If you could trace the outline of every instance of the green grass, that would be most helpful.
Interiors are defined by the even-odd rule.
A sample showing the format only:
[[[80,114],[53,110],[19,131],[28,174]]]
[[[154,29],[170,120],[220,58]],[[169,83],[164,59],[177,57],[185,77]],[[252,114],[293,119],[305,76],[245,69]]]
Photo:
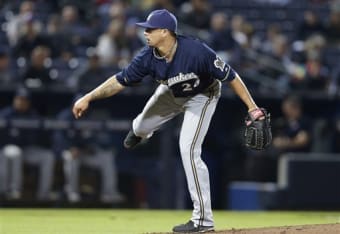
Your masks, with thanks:
[[[0,234],[86,234],[113,234],[163,232],[169,232],[173,225],[187,221],[190,217],[192,211],[126,210],[106,209],[102,210],[92,209],[0,209]],[[216,230],[236,228],[264,227],[309,224],[313,224],[336,223],[340,222],[340,212],[243,212],[215,211],[214,214],[216,226]]]

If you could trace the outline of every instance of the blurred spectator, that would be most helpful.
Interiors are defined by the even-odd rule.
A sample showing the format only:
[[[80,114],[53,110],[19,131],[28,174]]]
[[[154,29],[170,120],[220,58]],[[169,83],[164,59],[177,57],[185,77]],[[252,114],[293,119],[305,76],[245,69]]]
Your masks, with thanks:
[[[311,123],[307,116],[304,115],[302,104],[298,96],[287,96],[282,102],[281,108],[283,116],[273,121],[273,140],[272,145],[266,150],[262,152],[257,152],[251,151],[248,156],[246,162],[246,175],[247,179],[262,181],[276,181],[277,167],[278,158],[284,153],[293,152],[309,152],[312,143],[311,130]]]
[[[110,133],[108,131],[86,129],[87,128],[79,129],[71,128],[64,130],[57,130],[54,135],[54,147],[56,152],[61,155],[64,163],[65,191],[68,201],[73,202],[79,202],[81,199],[81,192],[79,186],[80,167],[85,166],[100,171],[101,186],[100,199],[102,202],[109,203],[117,203],[123,201],[123,196],[118,192],[117,171],[115,165],[115,156],[114,149],[112,145]],[[67,107],[58,114],[57,118],[60,120],[70,121],[74,119],[70,107]],[[98,119],[98,115],[95,117],[91,117]]]
[[[127,1],[118,0],[114,1],[103,1],[103,3],[96,3],[99,5],[97,11],[98,16],[100,20],[101,28],[102,28],[101,32],[105,32],[109,27],[110,22],[119,22],[125,24],[123,25],[128,25],[129,20],[132,19],[137,19],[137,20],[143,17],[144,17],[144,12],[143,14],[144,9],[142,9],[143,1]]]
[[[18,127],[11,123],[4,133],[2,140],[2,148],[0,152],[0,192],[6,192],[9,199],[18,199],[21,197],[22,189],[22,181],[23,177],[22,172],[22,163],[37,166],[39,171],[37,193],[36,195],[38,200],[49,200],[53,198],[51,191],[54,173],[54,164],[55,160],[53,152],[42,145],[43,139],[41,130],[36,126],[31,126],[27,123],[22,127]],[[27,89],[20,88],[16,93],[11,106],[6,107],[0,111],[0,118],[5,119],[8,121],[22,121],[26,120],[37,121],[40,117],[31,104],[30,94]]]
[[[338,11],[334,11],[330,13],[328,20],[326,24],[326,36],[329,42],[334,44],[338,45],[340,41],[340,10]]]
[[[338,0],[334,0],[330,2],[326,1],[326,4],[328,4],[331,11],[332,12],[340,12],[340,1]]]
[[[50,75],[56,82],[54,85],[55,87],[68,88],[73,88],[76,82],[72,78],[72,74],[80,65],[81,61],[84,61],[80,57],[76,57],[76,49],[71,43],[68,39],[69,39],[64,33],[62,29],[62,24],[61,19],[59,15],[55,14],[50,16],[47,24],[45,33],[51,45],[51,56],[52,62],[51,66]]]
[[[49,41],[42,34],[42,24],[38,21],[34,21],[30,19],[29,18],[22,26],[22,33],[13,49],[14,55],[17,57],[22,57],[26,59],[27,60],[35,47],[39,46],[44,46],[49,47]]]
[[[4,48],[0,48],[0,84],[3,86],[12,86],[17,84],[18,80],[14,69],[11,64],[11,61],[8,50]]]
[[[323,25],[323,23],[318,16],[317,13],[311,10],[308,10],[304,12],[304,16],[302,21],[299,26],[297,30],[297,34],[296,39],[299,40],[304,40],[311,36],[311,35],[318,34],[323,34],[325,33],[325,29]]]
[[[289,96],[283,100],[282,105],[282,111],[283,115],[282,118],[277,119],[273,124],[274,133],[273,142],[273,146],[279,155],[286,152],[309,152],[312,141],[311,143],[311,125],[310,121],[307,116],[304,115],[302,103],[298,96]]]
[[[136,5],[134,6],[140,8],[144,11],[149,12],[150,12],[153,10],[159,9],[163,8],[168,10],[171,12],[175,12],[180,6],[185,1],[181,0],[143,0],[139,1],[132,1],[132,4]]]
[[[236,43],[231,34],[231,29],[230,31],[228,23],[229,25],[228,19],[226,14],[221,12],[217,12],[212,15],[211,20],[211,28],[209,41],[209,45],[213,48],[218,52],[222,52],[223,51],[227,53],[229,53],[236,47]],[[226,58],[228,62],[230,60]]]
[[[50,54],[50,50],[46,47],[42,46],[37,46],[39,47],[34,48],[32,52],[30,62],[27,66],[26,70],[22,76],[22,79],[24,83],[27,87],[32,88],[51,87],[51,85],[54,81],[51,76],[50,73],[50,64],[48,64]]]
[[[254,33],[254,29],[252,25],[245,20],[244,16],[237,14],[236,14],[232,16],[231,21],[231,33],[233,38],[239,45],[241,47],[245,49],[251,49],[253,45],[252,42],[252,37]]]
[[[326,44],[325,39],[319,35],[315,35],[308,38],[305,42],[304,60],[302,66],[298,69],[291,69],[291,73],[290,86],[293,90],[306,91],[318,91],[327,92],[329,87],[331,78],[330,75],[331,73],[329,69],[322,58],[323,50]]]
[[[88,61],[86,65],[74,73],[78,73],[77,74],[73,74],[73,78],[77,83],[76,85],[78,92],[87,92],[93,89],[106,80],[108,76],[105,69],[101,65],[99,61],[99,56],[95,53],[92,54],[88,56]]]
[[[245,20],[243,16],[238,14],[236,14],[232,16],[231,21],[231,25],[232,35],[235,41],[240,45],[244,44],[246,39],[246,37],[243,32],[242,30],[242,26],[245,22]]]
[[[306,53],[311,52],[316,52],[320,54],[322,54],[323,49],[327,46],[327,43],[325,37],[321,35],[315,34],[317,35],[314,35],[305,40],[304,45]]]
[[[270,24],[267,29],[265,34],[265,38],[264,39],[260,45],[260,50],[268,54],[269,54],[273,51],[274,47],[274,44],[277,37],[282,36],[282,33],[281,28],[279,24]]]
[[[127,63],[129,62],[134,55],[136,53],[145,45],[143,40],[138,36],[138,29],[135,23],[138,22],[136,18],[130,18],[126,23],[125,32],[125,36],[126,46],[129,52],[129,58],[126,58]]]
[[[110,21],[115,20],[119,20],[124,22],[126,19],[125,11],[126,9],[126,1],[122,1],[118,0],[119,1],[113,1],[109,10]]]
[[[72,5],[67,5],[62,8],[61,17],[61,29],[66,40],[74,49],[76,56],[81,56],[85,57],[86,55],[87,48],[95,45],[97,36],[95,33],[97,31],[92,29],[92,28],[85,24],[85,22],[80,20],[79,15],[78,8]]]
[[[321,55],[320,55],[316,53],[310,53],[307,55],[306,68],[306,73],[305,77],[306,85],[305,89],[313,91],[320,91],[327,92],[330,81],[330,72],[327,66],[323,63],[321,59]]]
[[[328,89],[330,95],[334,96],[335,95],[340,94],[339,90],[340,86],[340,66],[334,68],[331,75],[331,79],[330,83],[329,90]],[[339,61],[338,64],[340,65]]]
[[[120,54],[124,41],[124,22],[117,20],[113,20],[109,25],[105,33],[101,35],[98,39],[98,42],[96,47],[97,53],[100,59],[100,63],[106,66],[116,64],[119,59]]]
[[[24,1],[20,4],[20,8],[18,14],[14,15],[13,14],[9,20],[8,19],[7,30],[7,35],[11,46],[15,46],[20,36],[20,33],[22,29],[22,27],[27,20],[29,20],[33,19],[34,11],[34,5],[33,1]]]
[[[281,34],[279,34],[272,37],[271,40],[272,40],[268,45],[267,49],[270,49],[266,52],[268,56],[263,58],[259,57],[257,58],[257,62],[261,61],[255,69],[259,69],[260,73],[272,78],[273,78],[276,83],[277,88],[284,93],[288,91],[289,85],[290,77],[298,73],[298,65],[292,60],[291,55],[291,51],[289,46],[287,37]]]
[[[55,14],[50,16],[47,23],[45,32],[45,36],[49,42],[51,50],[51,57],[54,58],[60,56],[61,52],[66,50],[71,52],[74,53],[74,48],[72,48],[71,43],[71,42],[67,40],[67,38],[62,30],[61,19],[59,15]]]
[[[152,4],[148,9],[148,11],[151,11],[159,9],[166,9],[171,12],[176,13],[176,9],[174,5],[172,0],[153,0],[152,3]]]
[[[270,55],[275,59],[279,60],[280,62],[284,62],[288,60],[290,60],[289,46],[287,37],[283,36],[284,35],[280,35],[276,37],[275,37],[273,41],[272,48],[271,52],[270,50]]]
[[[97,1],[93,1],[75,0],[58,0],[56,4],[57,4],[58,8],[63,8],[66,6],[73,6],[78,9],[78,13],[81,20],[83,21],[87,21],[91,19],[94,15],[96,10],[95,5]],[[111,1],[113,0],[109,0]]]
[[[208,30],[210,25],[211,10],[211,6],[208,0],[190,0],[182,5],[181,7],[181,11],[179,17],[179,19],[182,23],[195,28],[198,29]]]
[[[83,63],[88,63],[87,58],[76,58],[72,51],[65,49],[61,48],[59,53],[61,53],[59,57],[53,59],[50,71],[51,77],[56,82],[53,82],[53,87],[58,87],[62,89],[67,89],[76,90],[77,82],[76,76],[75,75],[77,71],[77,69],[79,69]]]

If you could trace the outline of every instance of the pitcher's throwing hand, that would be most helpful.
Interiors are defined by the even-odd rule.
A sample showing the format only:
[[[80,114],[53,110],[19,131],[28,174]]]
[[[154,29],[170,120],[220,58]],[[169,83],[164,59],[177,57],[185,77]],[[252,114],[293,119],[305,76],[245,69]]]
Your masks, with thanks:
[[[90,102],[86,95],[76,101],[73,106],[72,110],[73,114],[76,119],[80,118],[83,114],[88,108],[89,106],[89,102]]]

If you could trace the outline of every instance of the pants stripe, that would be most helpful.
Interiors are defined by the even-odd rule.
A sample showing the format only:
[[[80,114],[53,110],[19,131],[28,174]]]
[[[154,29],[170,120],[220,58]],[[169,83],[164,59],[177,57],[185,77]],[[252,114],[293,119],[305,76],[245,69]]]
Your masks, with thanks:
[[[199,223],[199,225],[203,225],[204,215],[204,204],[198,178],[197,173],[197,171],[194,160],[194,152],[195,146],[197,142],[198,137],[201,129],[204,117],[206,113],[207,108],[209,105],[213,96],[212,93],[211,93],[208,100],[207,101],[202,110],[202,112],[200,118],[191,147],[190,148],[190,154],[191,164],[195,181],[195,182],[197,193],[199,200],[201,209],[201,213]]]

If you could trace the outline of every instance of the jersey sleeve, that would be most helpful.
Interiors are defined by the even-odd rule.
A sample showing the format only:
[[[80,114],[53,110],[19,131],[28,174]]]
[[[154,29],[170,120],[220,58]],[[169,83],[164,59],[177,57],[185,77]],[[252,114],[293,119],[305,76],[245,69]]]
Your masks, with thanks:
[[[119,83],[125,86],[131,86],[138,83],[142,81],[143,78],[149,74],[148,63],[147,55],[149,50],[149,47],[144,47],[133,59],[130,64],[126,67],[120,72],[116,74],[116,78]]]
[[[219,80],[222,81],[231,81],[235,78],[236,74],[236,73],[231,66],[224,61],[209,47],[205,44],[203,44],[204,49],[203,50],[202,54],[203,56],[201,57],[203,64],[208,70],[209,74],[211,74],[214,78]]]

